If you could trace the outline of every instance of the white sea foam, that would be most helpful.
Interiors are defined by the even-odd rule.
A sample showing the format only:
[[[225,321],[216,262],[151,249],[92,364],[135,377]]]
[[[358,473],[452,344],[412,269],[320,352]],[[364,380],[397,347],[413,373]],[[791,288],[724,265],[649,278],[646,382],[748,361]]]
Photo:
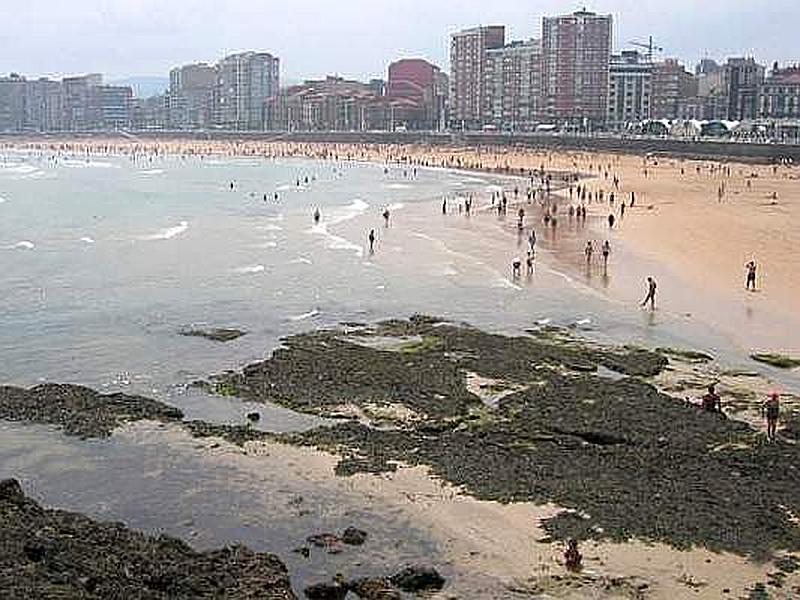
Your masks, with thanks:
[[[95,242],[96,241],[92,238],[87,236],[80,238],[80,241],[87,244],[94,244]]]
[[[540,326],[544,326],[548,325],[552,322],[550,318],[543,318],[536,321],[536,324]]]
[[[405,204],[401,202],[397,202],[399,203],[394,203],[389,205],[387,208],[391,211],[397,211],[403,209],[405,206]]]
[[[506,288],[518,290],[523,290],[520,286],[516,284],[512,281],[503,277],[499,276],[492,285],[492,287],[502,288]]]
[[[168,240],[180,235],[188,231],[189,225],[187,221],[183,221],[177,226],[164,229],[157,233],[143,238],[146,240]]]
[[[267,224],[259,227],[260,230],[265,231],[275,231],[275,232],[284,230],[283,229],[283,228],[277,225],[271,224]]]
[[[33,173],[39,171],[39,169],[31,165],[20,163],[0,163],[0,169],[7,173],[25,175]]]
[[[139,171],[139,174],[145,176],[164,174],[162,173],[166,172],[162,169],[148,169],[150,170],[145,170]]]
[[[13,249],[22,250],[32,250],[35,248],[35,244],[29,241],[20,241],[16,243],[5,247],[6,249],[15,250]]]
[[[255,248],[262,249],[269,249],[278,247],[278,243],[274,241],[268,241],[255,245]]]
[[[577,320],[575,324],[579,326],[586,326],[591,324],[593,319],[589,318],[584,318],[586,319]]]
[[[0,198],[0,204],[6,203],[7,201],[7,199],[2,197],[1,195]]]
[[[412,187],[412,186],[408,184],[397,183],[394,183],[384,186],[388,189],[399,190],[408,189]]]
[[[289,317],[289,320],[293,322],[297,322],[309,319],[318,316],[320,313],[320,311],[315,309],[306,313]]]
[[[370,207],[367,203],[360,199],[356,199],[348,205],[331,211],[331,214],[326,221],[312,226],[309,232],[316,235],[321,235],[327,238],[326,248],[340,250],[349,250],[354,252],[359,257],[363,257],[363,247],[344,238],[331,233],[328,229],[328,225],[337,225],[354,218],[365,212]]]
[[[290,264],[302,264],[311,265],[313,264],[312,260],[306,257],[299,257],[290,261]]]
[[[257,264],[259,265],[252,265],[240,267],[235,269],[235,272],[241,274],[255,274],[264,272],[266,269],[264,265]]]
[[[72,168],[101,168],[105,169],[110,168],[118,168],[118,166],[109,162],[89,160],[63,159],[60,164],[65,167]]]

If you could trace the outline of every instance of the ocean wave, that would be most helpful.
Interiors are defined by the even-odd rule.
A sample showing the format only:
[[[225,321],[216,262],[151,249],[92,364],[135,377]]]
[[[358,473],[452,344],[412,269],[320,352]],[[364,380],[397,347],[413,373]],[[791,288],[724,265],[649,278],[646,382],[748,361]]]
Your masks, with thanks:
[[[7,199],[1,196],[0,197],[0,204],[6,203],[7,201]]]
[[[391,211],[397,211],[403,209],[405,206],[405,204],[401,202],[397,202],[399,203],[395,203],[388,205],[387,209]]]
[[[359,245],[354,243],[347,239],[329,232],[325,224],[317,224],[310,229],[311,233],[325,236],[326,240],[326,248],[334,250],[352,250],[359,258],[363,257],[363,248]]]
[[[32,250],[35,248],[35,244],[29,241],[25,240],[4,247],[9,250]]]
[[[301,315],[290,316],[288,319],[293,322],[297,322],[313,318],[319,315],[320,311],[315,309],[306,313],[300,314]]]
[[[278,243],[274,241],[268,241],[258,244],[257,243],[254,247],[258,249],[269,249],[276,248],[278,247]]]
[[[259,230],[264,231],[272,231],[276,232],[279,231],[283,231],[283,228],[277,225],[271,224],[267,224],[259,227],[258,228]]]
[[[252,265],[240,267],[235,269],[235,272],[241,274],[255,274],[264,272],[266,269],[264,265],[259,264],[257,265]]]
[[[87,236],[80,238],[80,241],[87,244],[94,244],[95,242],[96,241],[92,238]]]
[[[399,190],[410,189],[412,186],[409,184],[396,183],[392,183],[385,186],[388,189]]]
[[[189,225],[187,221],[181,221],[180,225],[164,229],[155,234],[145,237],[144,240],[168,240],[180,235],[188,231]]]
[[[313,263],[311,259],[304,257],[298,257],[298,258],[291,260],[289,264],[301,264],[312,265]]]
[[[33,173],[39,171],[39,169],[31,165],[26,164],[22,163],[4,163],[0,162],[0,167],[4,172],[23,175]]]
[[[105,169],[110,168],[118,168],[118,166],[109,162],[89,160],[63,159],[60,163],[62,166],[70,168],[101,168]]]
[[[143,170],[138,172],[140,173],[138,174],[147,176],[152,175],[156,175],[163,174],[165,171],[162,169],[150,169],[148,170]]]

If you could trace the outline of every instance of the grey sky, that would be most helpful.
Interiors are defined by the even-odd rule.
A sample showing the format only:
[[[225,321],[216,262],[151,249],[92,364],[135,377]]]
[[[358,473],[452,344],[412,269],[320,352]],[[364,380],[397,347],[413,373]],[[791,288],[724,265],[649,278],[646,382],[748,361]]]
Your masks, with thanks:
[[[134,75],[166,76],[172,66],[195,61],[214,61],[226,53],[246,49],[268,50],[280,56],[284,81],[335,73],[354,77],[381,76],[390,60],[409,55],[426,57],[446,69],[449,34],[458,29],[479,24],[507,24],[514,39],[538,36],[542,15],[568,12],[583,7],[615,16],[616,49],[630,40],[653,35],[668,53],[693,63],[702,56],[753,55],[762,61],[800,62],[797,26],[800,21],[799,0],[608,0],[601,2],[494,0],[197,0],[1,0],[4,25],[0,29],[0,73],[15,71],[31,76],[100,72],[112,79]]]

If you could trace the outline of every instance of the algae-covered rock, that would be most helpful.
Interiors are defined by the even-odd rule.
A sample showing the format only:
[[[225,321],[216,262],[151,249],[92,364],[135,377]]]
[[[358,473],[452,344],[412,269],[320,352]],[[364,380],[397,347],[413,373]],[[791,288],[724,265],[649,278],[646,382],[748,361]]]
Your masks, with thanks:
[[[0,482],[0,490],[18,490],[13,494],[0,494],[0,529],[2,536],[0,547],[0,588],[3,598],[57,599],[78,598],[89,600],[103,600],[111,598],[139,598],[151,600],[228,599],[294,600],[287,569],[275,555],[257,553],[240,546],[199,553],[180,540],[165,536],[153,537],[130,530],[120,524],[97,522],[76,513],[46,509],[22,494],[17,483]]]
[[[800,359],[776,353],[755,353],[750,355],[753,360],[781,369],[794,369],[800,366]]]
[[[148,398],[117,393],[104,395],[83,386],[56,384],[44,384],[28,389],[6,386],[0,387],[0,419],[26,422],[59,425],[66,434],[85,438],[108,437],[114,429],[125,423],[147,419],[165,422],[178,422],[184,417],[179,409]]]

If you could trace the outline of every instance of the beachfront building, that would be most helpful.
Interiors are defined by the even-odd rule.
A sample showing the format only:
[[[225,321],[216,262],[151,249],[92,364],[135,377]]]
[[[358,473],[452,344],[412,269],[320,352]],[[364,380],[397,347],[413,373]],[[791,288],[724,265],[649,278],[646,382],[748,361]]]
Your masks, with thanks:
[[[610,70],[608,112],[607,122],[610,129],[624,130],[651,117],[651,102],[652,80],[654,66],[637,51],[624,51],[619,55],[612,56]]]
[[[557,123],[571,124],[584,128],[603,126],[607,117],[612,33],[612,17],[582,10],[572,14],[544,18],[542,30],[543,76],[543,98],[545,115],[550,120]]]
[[[758,104],[759,92],[764,79],[766,69],[752,58],[730,58],[723,67],[725,95],[728,99],[728,112],[727,119],[732,120],[752,120],[758,116]]]
[[[505,43],[505,26],[481,26],[454,33],[451,38],[450,60],[451,64],[450,87],[450,117],[451,129],[476,129],[483,126],[489,114],[489,98],[486,88],[487,51],[503,47]]]
[[[405,121],[402,125],[408,129],[433,131],[442,129],[445,125],[445,114],[448,89],[448,78],[438,67],[423,59],[403,59],[388,65],[388,80],[384,94],[373,88],[373,92],[376,97],[385,96],[399,106],[407,107],[409,111]]]
[[[102,74],[90,74],[81,76],[70,77],[62,79],[63,109],[63,128],[69,131],[80,131],[92,128],[94,119],[97,115],[97,108],[93,103],[97,98],[92,92],[92,88],[102,85]]]
[[[0,77],[0,132],[6,132],[21,131],[24,127],[25,122],[26,94],[26,80],[18,74],[13,73],[6,77]]]
[[[214,100],[214,122],[217,127],[234,130],[263,130],[266,124],[265,109],[267,101],[279,93],[279,59],[268,53],[258,52],[245,52],[227,56],[216,65],[217,79]]]
[[[132,120],[134,128],[140,130],[161,130],[170,127],[170,102],[169,93],[167,93],[145,98],[134,98],[132,104]]]
[[[130,128],[132,123],[131,119],[133,94],[131,86],[100,85],[90,88],[90,104],[91,110],[88,128],[105,130]]]
[[[775,119],[800,119],[800,64],[780,69],[776,63],[772,71],[761,86],[759,95],[758,110],[760,117]]]
[[[25,121],[24,130],[41,132],[62,130],[63,112],[63,105],[62,86],[61,82],[43,78],[27,81],[26,86]]]
[[[501,48],[491,49],[486,52],[485,86],[488,102],[486,121],[500,129],[510,131],[529,131],[535,128],[541,113],[542,48],[540,39],[539,40],[515,41]]]
[[[213,122],[214,95],[218,77],[216,67],[203,63],[196,63],[175,68],[170,71],[170,85],[167,98],[168,110],[168,122],[171,129],[192,129],[209,127]]]
[[[690,100],[698,96],[697,78],[684,67],[678,60],[669,58],[654,64],[652,75],[651,98],[651,116],[655,119],[665,119],[670,120],[682,118],[695,118],[685,114],[688,106],[698,106]]]
[[[374,88],[368,84],[335,76],[329,76],[323,80],[309,80],[300,85],[292,86],[281,91],[281,93],[267,102],[267,125],[270,130],[294,132],[301,131],[353,131],[386,130],[393,114],[386,96],[377,95]],[[398,100],[397,105],[405,105],[406,101]]]

